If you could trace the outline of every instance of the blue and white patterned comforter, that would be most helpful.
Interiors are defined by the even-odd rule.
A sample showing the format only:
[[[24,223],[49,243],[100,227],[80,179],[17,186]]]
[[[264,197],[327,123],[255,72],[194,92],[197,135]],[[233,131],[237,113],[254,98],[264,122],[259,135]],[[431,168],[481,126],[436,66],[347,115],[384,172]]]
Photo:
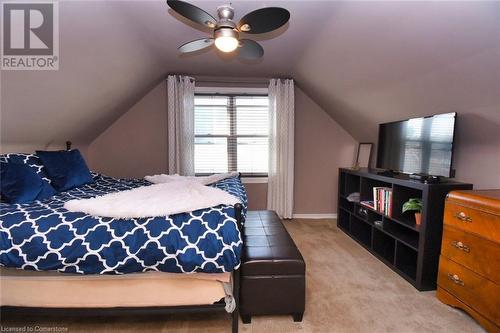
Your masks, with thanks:
[[[95,217],[81,213],[70,212],[63,208],[64,202],[77,198],[87,198],[151,184],[144,180],[121,180],[95,174],[95,182],[57,195],[49,199],[25,204],[0,204],[0,265],[31,270],[53,270],[70,273],[91,274],[119,274],[150,271],[157,271],[181,273],[188,272],[201,272],[216,273],[232,271],[239,267],[242,242],[237,226],[234,207],[223,205],[206,209],[163,217],[128,219],[118,219],[103,217]],[[230,178],[212,185],[238,197],[243,204],[245,215],[247,203],[246,193],[239,178]]]

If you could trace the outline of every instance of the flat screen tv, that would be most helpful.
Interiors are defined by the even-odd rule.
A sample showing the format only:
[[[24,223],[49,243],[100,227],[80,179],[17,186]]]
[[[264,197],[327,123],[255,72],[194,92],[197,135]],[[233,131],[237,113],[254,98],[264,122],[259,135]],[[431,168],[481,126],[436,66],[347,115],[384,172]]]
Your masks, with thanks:
[[[377,167],[378,168],[407,173],[420,173],[428,175],[448,177],[453,177],[452,162],[455,127],[456,113],[447,113],[421,118],[417,118],[401,121],[380,124],[379,129],[379,139],[378,144]]]

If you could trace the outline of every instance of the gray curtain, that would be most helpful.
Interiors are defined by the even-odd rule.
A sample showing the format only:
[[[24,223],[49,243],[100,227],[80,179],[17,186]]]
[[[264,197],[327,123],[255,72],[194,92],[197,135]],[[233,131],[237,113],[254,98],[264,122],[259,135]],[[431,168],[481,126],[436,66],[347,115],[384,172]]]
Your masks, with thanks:
[[[168,174],[190,175],[194,175],[194,94],[195,82],[193,78],[187,76],[171,75],[167,77],[168,111]]]
[[[283,80],[277,79],[271,79],[268,92],[269,96],[269,117],[270,121],[269,142],[269,159],[268,182],[268,201],[267,205],[268,209],[276,211],[279,216],[288,219],[293,217],[294,159],[294,81],[290,79]]]

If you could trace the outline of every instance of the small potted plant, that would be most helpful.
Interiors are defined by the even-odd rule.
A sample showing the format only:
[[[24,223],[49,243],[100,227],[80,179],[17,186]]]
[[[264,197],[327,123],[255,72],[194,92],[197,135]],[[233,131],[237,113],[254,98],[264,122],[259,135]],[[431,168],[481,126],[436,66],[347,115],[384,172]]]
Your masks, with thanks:
[[[410,198],[408,201],[403,204],[402,209],[402,213],[404,213],[408,211],[414,211],[415,213],[415,217],[416,225],[420,225],[421,221],[422,201],[421,199],[417,198]]]

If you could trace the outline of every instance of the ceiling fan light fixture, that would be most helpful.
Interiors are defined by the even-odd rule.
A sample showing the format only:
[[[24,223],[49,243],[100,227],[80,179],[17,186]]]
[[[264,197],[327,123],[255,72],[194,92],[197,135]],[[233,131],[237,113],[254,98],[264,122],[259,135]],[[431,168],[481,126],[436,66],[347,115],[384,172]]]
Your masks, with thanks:
[[[229,28],[222,28],[215,31],[214,35],[215,41],[215,45],[220,51],[228,53],[233,51],[237,48],[239,44],[238,37],[238,33],[236,30]]]
[[[220,38],[215,39],[215,44],[217,48],[221,51],[226,53],[234,51],[238,46],[239,43],[237,39],[233,37],[218,37]]]

